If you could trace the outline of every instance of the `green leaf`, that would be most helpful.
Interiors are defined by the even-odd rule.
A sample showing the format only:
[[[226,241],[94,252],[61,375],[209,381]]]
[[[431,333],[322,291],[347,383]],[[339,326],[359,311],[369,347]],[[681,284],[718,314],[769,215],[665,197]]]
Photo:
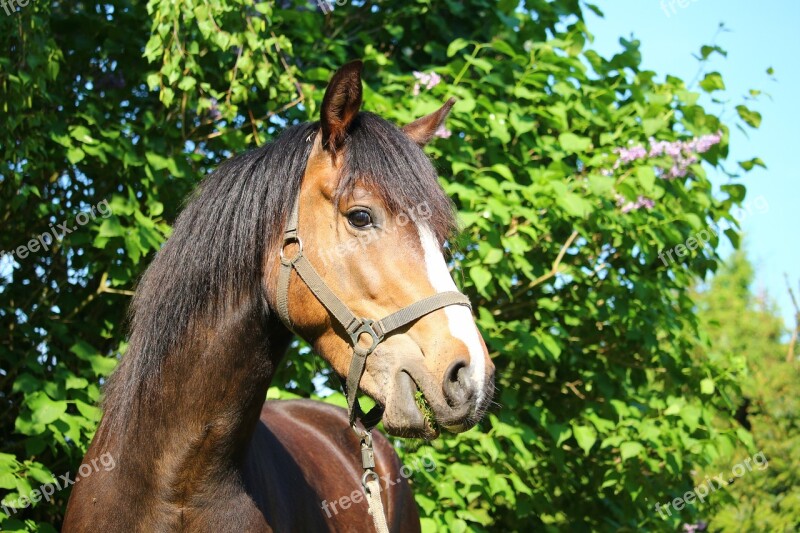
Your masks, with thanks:
[[[507,180],[512,182],[514,181],[514,177],[512,172],[507,165],[502,164],[498,164],[492,165],[491,169],[498,174]]]
[[[67,158],[70,163],[74,165],[78,163],[84,159],[85,155],[84,151],[80,148],[76,147],[73,147],[67,150]]]
[[[466,61],[479,69],[485,73],[489,73],[494,68],[492,63],[489,61],[480,57],[466,56]]]
[[[99,422],[102,414],[102,412],[99,408],[85,403],[79,400],[75,400],[75,404],[79,412],[86,418],[91,421],[95,422]]]
[[[562,149],[568,153],[578,153],[587,151],[591,145],[591,139],[585,137],[581,137],[569,132],[559,134],[558,140]]]
[[[119,219],[115,216],[111,216],[103,221],[98,229],[98,235],[102,237],[118,237],[126,234],[125,228],[120,224]]]
[[[570,192],[566,192],[556,198],[558,204],[570,215],[581,218],[586,217],[592,210],[592,205],[590,202],[574,193]]]
[[[505,254],[502,249],[492,248],[483,259],[483,263],[489,265],[499,263],[503,258]]]
[[[495,50],[513,57],[517,55],[517,51],[511,46],[506,42],[498,38],[492,41],[492,46]],[[449,53],[447,57],[451,57]]]
[[[711,72],[706,75],[700,84],[704,91],[709,92],[713,92],[717,90],[724,90],[725,86],[721,75],[717,72]]]
[[[99,376],[107,376],[113,371],[117,364],[116,358],[110,357],[105,357],[101,355],[90,345],[83,341],[79,341],[69,350],[81,359],[89,362],[95,374]]]
[[[734,248],[736,249],[740,248],[741,240],[741,236],[734,228],[730,228],[723,231],[728,238]]]
[[[86,127],[80,125],[70,128],[70,136],[80,142],[85,143],[89,143],[96,141],[91,137],[90,132]]]
[[[572,431],[569,426],[565,424],[555,423],[547,424],[546,428],[554,440],[556,447],[560,447],[562,443],[569,439],[572,435]]]
[[[65,389],[74,389],[81,390],[87,388],[89,384],[88,380],[84,378],[78,377],[72,375],[67,378],[65,384]]]
[[[699,422],[701,413],[700,408],[693,405],[687,405],[681,409],[680,416],[691,432],[697,428]]]
[[[653,167],[649,166],[639,166],[636,171],[637,180],[638,180],[644,192],[651,192],[653,189],[656,180],[656,176]]]
[[[588,426],[573,424],[573,434],[579,446],[587,456],[597,439],[597,432],[592,426]]]
[[[740,184],[733,183],[735,184],[727,184],[721,186],[721,190],[728,194],[732,202],[736,203],[740,203],[745,199],[746,193],[746,187]]]
[[[477,265],[479,266],[474,266],[469,269],[470,278],[478,291],[483,295],[488,296],[486,290],[492,278],[491,272],[483,266]]]
[[[15,477],[12,473],[8,472],[0,472],[0,489],[12,490],[16,488],[16,481]]]
[[[718,46],[713,46],[705,45],[701,47],[701,56],[703,60],[709,59],[710,55],[715,52],[723,56],[723,57],[727,57],[727,51]]]
[[[470,42],[465,39],[461,38],[457,38],[448,45],[447,52],[447,57],[453,57],[457,53],[470,44]]]
[[[39,483],[44,484],[51,483],[55,481],[55,477],[52,472],[40,466],[31,465],[26,468],[26,475],[32,478]]]
[[[194,89],[196,85],[196,79],[190,76],[187,76],[182,78],[178,85],[178,88],[184,91],[190,91]]]
[[[144,56],[146,58],[151,62],[160,54],[162,42],[160,38],[157,34],[153,34],[145,45]]]
[[[746,123],[753,128],[759,128],[761,123],[762,117],[760,113],[751,110],[743,105],[738,105],[736,109],[740,117]]]
[[[642,455],[645,450],[644,446],[638,442],[629,441],[627,442],[623,442],[620,446],[620,455],[623,461],[625,461],[628,459]]]
[[[32,394],[25,402],[32,411],[32,419],[35,424],[49,424],[53,422],[66,412],[68,406],[66,401],[55,401],[51,399],[43,392],[38,392]]]
[[[751,171],[755,166],[759,166],[766,169],[766,165],[761,158],[757,157],[746,161],[739,162],[740,167],[747,171]]]
[[[653,136],[657,133],[660,132],[668,127],[668,122],[666,118],[656,117],[658,118],[650,118],[642,120],[642,124],[644,132],[648,137]]]
[[[41,389],[43,382],[27,372],[19,375],[19,376],[15,381],[12,388],[12,392],[19,393],[19,392],[30,393]]]

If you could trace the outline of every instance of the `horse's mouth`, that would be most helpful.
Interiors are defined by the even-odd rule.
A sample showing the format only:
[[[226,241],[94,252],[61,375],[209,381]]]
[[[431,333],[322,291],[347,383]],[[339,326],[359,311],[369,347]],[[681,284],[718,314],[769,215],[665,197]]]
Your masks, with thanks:
[[[451,406],[430,384],[424,373],[416,374],[404,369],[397,373],[394,387],[387,399],[384,417],[384,427],[389,434],[400,437],[430,440],[437,438],[443,429],[452,432],[461,432],[473,427],[469,415],[473,407],[470,402],[457,406]]]

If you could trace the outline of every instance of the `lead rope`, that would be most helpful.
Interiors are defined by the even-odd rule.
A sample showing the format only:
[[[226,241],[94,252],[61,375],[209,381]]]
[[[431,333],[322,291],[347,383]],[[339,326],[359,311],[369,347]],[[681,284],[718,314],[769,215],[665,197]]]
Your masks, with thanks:
[[[381,491],[378,474],[374,470],[375,464],[372,435],[370,431],[363,431],[354,426],[352,427],[360,439],[361,445],[362,464],[364,471],[361,481],[364,489],[367,500],[369,512],[372,517],[374,525],[378,533],[389,533],[384,509],[380,493]]]
[[[439,309],[452,305],[471,307],[469,300],[465,295],[454,291],[438,293],[411,304],[377,321],[356,316],[331,290],[304,255],[303,245],[298,233],[299,209],[299,195],[294,203],[287,222],[280,254],[281,267],[279,272],[277,294],[277,313],[286,327],[294,332],[289,315],[288,294],[291,272],[295,271],[318,300],[347,332],[354,353],[344,387],[348,405],[349,421],[360,441],[363,467],[362,484],[377,533],[389,533],[380,493],[379,477],[375,471],[374,451],[372,445],[371,429],[380,421],[383,411],[382,406],[376,405],[366,416],[361,409],[357,399],[360,381],[365,369],[367,358],[387,335]],[[297,249],[294,256],[285,256],[285,248],[292,243]],[[356,424],[357,420],[361,421],[367,429],[362,431]],[[361,343],[361,339],[370,341],[369,347]]]

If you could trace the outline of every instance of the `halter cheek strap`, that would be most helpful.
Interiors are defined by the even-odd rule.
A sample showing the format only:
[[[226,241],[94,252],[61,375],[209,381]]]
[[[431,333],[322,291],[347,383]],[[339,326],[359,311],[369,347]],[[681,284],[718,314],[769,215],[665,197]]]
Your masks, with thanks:
[[[354,352],[345,384],[345,393],[347,398],[350,425],[354,424],[358,417],[367,428],[374,427],[380,420],[384,410],[378,405],[365,415],[361,410],[357,400],[359,385],[365,369],[366,359],[387,336],[409,324],[435,311],[451,305],[471,306],[468,298],[461,293],[453,291],[438,293],[409,305],[379,320],[358,317],[331,290],[304,255],[302,242],[298,233],[299,195],[287,222],[280,254],[281,267],[279,272],[277,292],[277,312],[282,321],[290,330],[294,331],[289,315],[288,291],[292,270],[296,272],[309,289],[347,333]],[[285,255],[286,247],[293,244],[297,246],[297,252],[291,258]],[[362,341],[369,341],[368,346]]]

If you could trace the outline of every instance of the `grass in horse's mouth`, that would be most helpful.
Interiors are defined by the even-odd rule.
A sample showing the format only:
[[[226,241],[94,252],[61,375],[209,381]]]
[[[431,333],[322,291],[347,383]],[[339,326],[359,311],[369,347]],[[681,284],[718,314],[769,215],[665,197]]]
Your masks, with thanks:
[[[418,390],[415,394],[415,398],[416,404],[418,408],[421,412],[427,424],[432,428],[438,431],[439,428],[435,418],[433,410],[428,403],[422,391]]]

